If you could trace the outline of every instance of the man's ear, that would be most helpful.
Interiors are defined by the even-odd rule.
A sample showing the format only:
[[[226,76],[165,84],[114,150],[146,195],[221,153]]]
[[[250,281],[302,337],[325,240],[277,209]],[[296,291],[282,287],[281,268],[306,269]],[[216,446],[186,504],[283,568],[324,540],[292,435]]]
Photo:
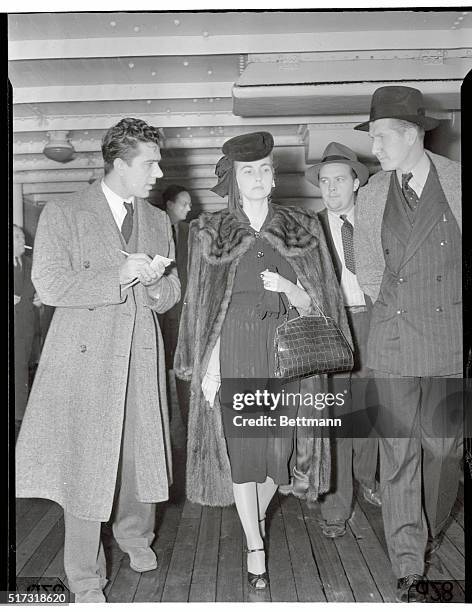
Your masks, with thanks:
[[[127,165],[125,161],[123,159],[119,158],[115,158],[113,161],[113,165],[115,170],[120,174],[124,173],[123,172],[124,166]]]
[[[353,192],[356,192],[358,189],[360,185],[360,182],[358,178],[355,178],[353,182]]]

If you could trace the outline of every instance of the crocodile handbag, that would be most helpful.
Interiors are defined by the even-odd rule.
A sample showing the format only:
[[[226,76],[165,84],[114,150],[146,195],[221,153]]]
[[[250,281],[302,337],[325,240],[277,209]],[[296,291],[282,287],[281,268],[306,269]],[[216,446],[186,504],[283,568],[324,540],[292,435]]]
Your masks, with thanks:
[[[332,318],[324,315],[318,306],[320,314],[316,315],[299,316],[291,320],[286,317],[286,321],[277,327],[274,338],[275,360],[275,377],[280,378],[289,378],[304,377],[317,374],[323,374],[348,371],[352,369],[354,363],[352,350],[344,335]]]

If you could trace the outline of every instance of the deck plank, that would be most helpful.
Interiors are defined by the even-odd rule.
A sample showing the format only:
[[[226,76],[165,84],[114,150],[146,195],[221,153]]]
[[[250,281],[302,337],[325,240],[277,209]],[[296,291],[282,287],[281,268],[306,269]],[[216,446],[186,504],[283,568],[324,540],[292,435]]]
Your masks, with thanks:
[[[395,592],[396,580],[391,567],[390,561],[380,543],[360,505],[356,503],[349,523],[353,534],[365,559],[377,587],[382,597],[384,602],[395,602]]]
[[[187,602],[190,589],[199,530],[201,518],[201,506],[187,502],[184,506],[170,562],[169,568],[162,595],[161,601],[166,602]]]
[[[21,571],[21,576],[37,577],[41,577],[49,566],[57,553],[63,547],[64,531],[64,520],[62,515],[51,529],[50,532],[43,540],[24,566]]]
[[[277,497],[275,497],[267,515],[271,517],[267,522],[269,527],[266,547],[266,559],[267,567],[270,583],[271,600],[275,602],[285,601],[290,602],[297,602],[297,594],[293,569],[286,537],[285,526],[280,506]]]
[[[57,504],[52,501],[50,506],[42,517],[31,529],[25,536],[17,548],[16,553],[16,567],[17,575],[24,575],[22,570],[36,550],[63,515],[63,509]]]
[[[320,516],[319,505],[315,504],[308,507],[306,503],[302,501],[301,506],[314,554],[320,577],[322,581],[327,602],[354,602],[354,597],[349,582],[347,578],[337,550],[333,541],[323,536],[321,530],[319,523]]]
[[[279,497],[289,550],[290,558],[294,576],[298,602],[326,602],[326,599],[316,563],[313,555],[300,501],[293,496]]]
[[[216,601],[221,602],[239,602],[243,601],[243,562],[243,533],[235,506],[222,508],[221,523],[218,571],[216,587]]]
[[[381,602],[382,598],[361,552],[357,542],[348,523],[348,528],[344,536],[334,540],[336,546],[347,577],[349,581],[356,602]]]
[[[214,602],[216,598],[216,586],[218,570],[218,561],[221,519],[221,508],[204,507],[202,511],[199,535],[197,544],[193,575],[190,589],[189,602]]]
[[[158,558],[158,566],[155,570],[148,572],[142,574],[136,591],[134,601],[137,602],[160,602],[170,564],[173,549],[182,513],[182,505],[168,504],[158,504],[157,515],[159,518],[159,528],[157,532],[157,536],[152,546]]]
[[[31,502],[24,513],[16,516],[16,544],[17,550],[24,539],[45,515],[51,507],[52,501],[44,499],[32,499]]]

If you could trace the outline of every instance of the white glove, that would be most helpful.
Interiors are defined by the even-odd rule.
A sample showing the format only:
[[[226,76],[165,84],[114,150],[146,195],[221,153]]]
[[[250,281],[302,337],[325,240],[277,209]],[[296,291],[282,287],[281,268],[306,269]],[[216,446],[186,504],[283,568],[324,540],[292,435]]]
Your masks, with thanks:
[[[219,375],[212,374],[207,372],[204,377],[202,381],[202,388],[203,394],[205,398],[209,403],[211,407],[213,407],[215,398],[218,391],[221,385],[221,380]]]

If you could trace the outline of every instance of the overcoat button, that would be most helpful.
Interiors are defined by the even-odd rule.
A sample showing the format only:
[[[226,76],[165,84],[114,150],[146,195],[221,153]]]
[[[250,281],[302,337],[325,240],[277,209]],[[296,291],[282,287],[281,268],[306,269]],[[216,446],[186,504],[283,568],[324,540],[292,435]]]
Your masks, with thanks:
[[[436,308],[436,312],[440,313],[443,312],[442,306],[441,308],[440,306]]]
[[[385,254],[388,255],[389,253],[389,249],[385,249]]]
[[[81,345],[80,348],[80,352],[84,353],[84,351],[85,353],[87,349],[86,345]]]
[[[437,281],[440,282],[442,281],[442,276],[440,275],[437,276]]]
[[[264,256],[264,252],[262,251],[258,251],[257,256],[258,258],[262,258]]]
[[[398,283],[400,283],[400,284],[406,281],[405,280],[403,277],[401,277],[398,279]]]
[[[90,267],[90,263],[87,259],[87,261],[84,261],[83,265],[85,269],[88,269]]]
[[[447,245],[447,240],[444,240],[440,242],[440,246],[444,246]]]

